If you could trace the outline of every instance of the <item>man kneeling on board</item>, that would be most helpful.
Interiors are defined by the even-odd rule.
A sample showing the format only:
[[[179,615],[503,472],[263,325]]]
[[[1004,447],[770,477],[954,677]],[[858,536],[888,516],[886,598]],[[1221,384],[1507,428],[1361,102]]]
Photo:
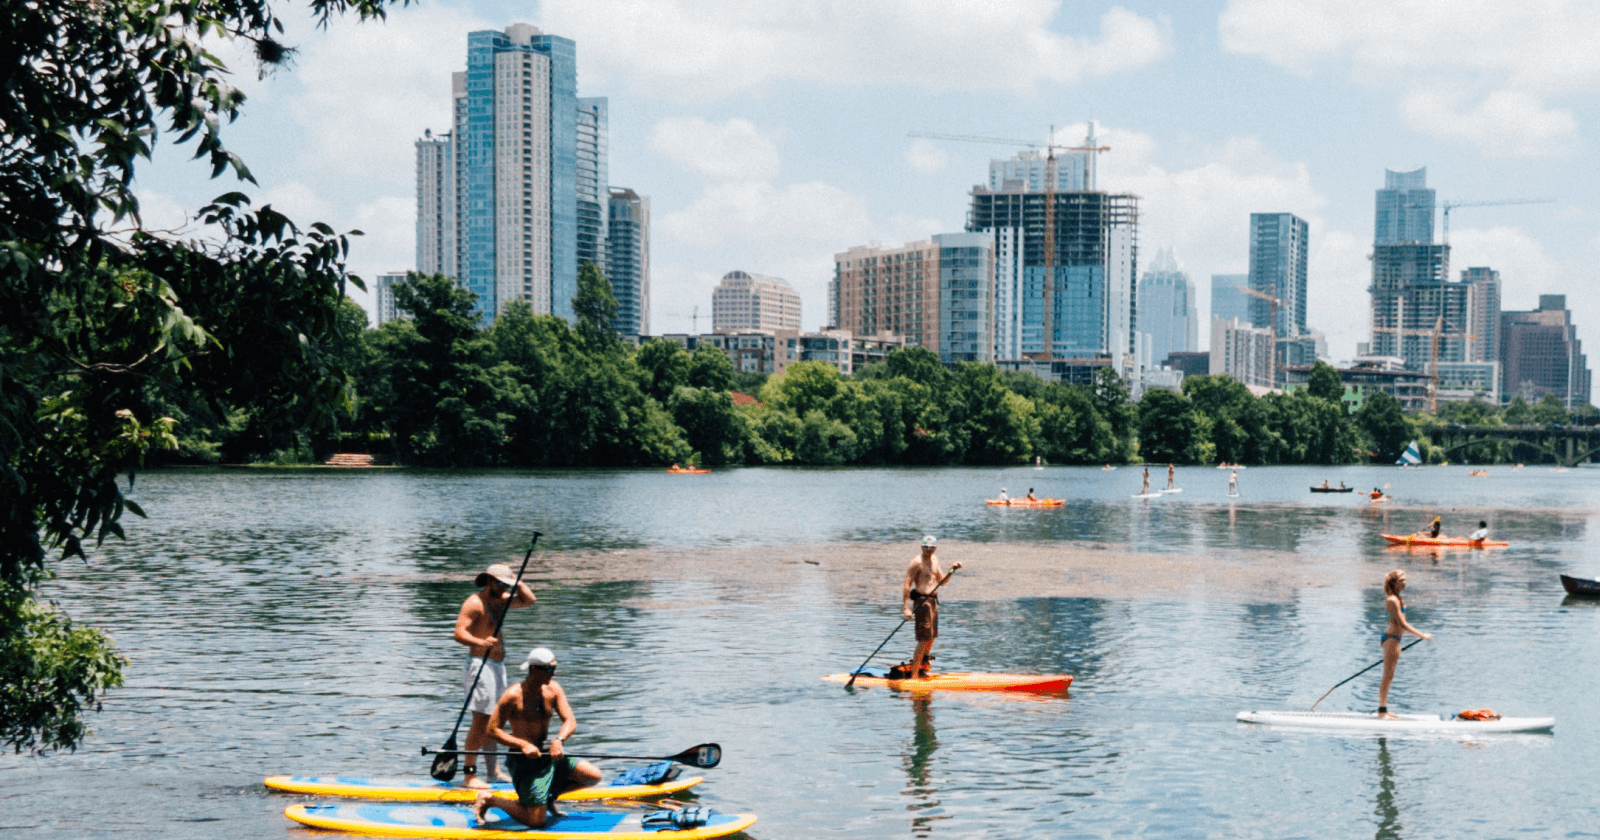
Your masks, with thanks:
[[[564,742],[576,729],[576,720],[562,687],[553,678],[557,664],[555,654],[546,647],[534,648],[520,667],[527,675],[522,682],[508,688],[499,700],[489,722],[489,737],[518,751],[508,752],[507,760],[516,794],[515,799],[492,795],[489,791],[480,791],[474,806],[480,823],[485,822],[490,808],[499,808],[524,825],[539,829],[560,818],[554,803],[561,793],[598,784],[603,775],[592,763],[564,756]],[[538,745],[545,743],[552,714],[562,718],[561,728],[544,752]]]

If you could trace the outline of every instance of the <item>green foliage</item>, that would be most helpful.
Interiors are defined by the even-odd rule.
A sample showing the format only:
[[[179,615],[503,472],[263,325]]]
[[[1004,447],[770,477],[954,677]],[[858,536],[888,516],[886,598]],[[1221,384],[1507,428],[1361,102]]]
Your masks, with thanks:
[[[122,669],[127,661],[115,651],[110,639],[98,630],[73,624],[54,604],[39,603],[28,590],[0,581],[0,623],[7,631],[0,639],[0,740],[14,750],[75,749],[88,734],[82,714],[90,708],[98,709],[98,696],[122,683]]]
[[[577,322],[578,333],[585,342],[595,346],[617,340],[612,325],[619,306],[612,285],[594,263],[585,261],[580,267],[577,279],[577,293],[572,302]]]
[[[1571,422],[1571,418],[1561,399],[1554,394],[1546,392],[1532,409],[1532,422],[1542,425],[1559,424],[1566,424]]]
[[[1178,392],[1162,389],[1154,389],[1145,393],[1139,405],[1139,442],[1141,458],[1148,463],[1176,462],[1204,464],[1209,462],[1217,449],[1210,439],[1212,423],[1210,418],[1196,410],[1190,400]]]
[[[1313,396],[1327,400],[1335,404],[1340,403],[1344,393],[1344,387],[1338,372],[1331,366],[1319,360],[1315,362],[1308,376],[1308,392]]]
[[[1507,425],[1527,425],[1534,422],[1532,409],[1522,395],[1518,394],[1513,397],[1502,412],[1502,418]]]
[[[1394,396],[1382,392],[1377,392],[1367,396],[1362,407],[1355,416],[1356,424],[1381,463],[1393,463],[1412,439],[1412,428],[1407,422],[1399,402]]]

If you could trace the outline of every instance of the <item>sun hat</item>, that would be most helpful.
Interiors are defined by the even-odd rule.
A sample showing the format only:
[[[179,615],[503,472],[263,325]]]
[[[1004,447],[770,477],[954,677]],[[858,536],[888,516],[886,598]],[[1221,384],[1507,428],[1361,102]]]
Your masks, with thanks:
[[[508,587],[513,586],[517,581],[517,577],[506,564],[495,563],[491,565],[483,572],[477,575],[474,583],[480,587],[486,586],[491,579],[496,580]]]
[[[536,666],[545,669],[551,668],[556,665],[556,656],[550,649],[541,646],[533,648],[519,668],[525,672]]]
[[[926,535],[921,542],[924,547],[936,547],[937,543],[937,538],[932,535]]]

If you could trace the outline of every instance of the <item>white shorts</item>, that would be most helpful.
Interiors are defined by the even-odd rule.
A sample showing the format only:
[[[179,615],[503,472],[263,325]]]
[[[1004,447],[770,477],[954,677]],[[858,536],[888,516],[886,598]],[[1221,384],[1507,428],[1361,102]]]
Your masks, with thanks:
[[[463,689],[471,692],[471,700],[467,707],[473,712],[488,715],[493,713],[498,700],[507,688],[507,675],[503,662],[489,658],[484,666],[484,658],[469,655],[463,674]],[[473,689],[474,678],[478,683]],[[477,676],[481,667],[481,677]]]

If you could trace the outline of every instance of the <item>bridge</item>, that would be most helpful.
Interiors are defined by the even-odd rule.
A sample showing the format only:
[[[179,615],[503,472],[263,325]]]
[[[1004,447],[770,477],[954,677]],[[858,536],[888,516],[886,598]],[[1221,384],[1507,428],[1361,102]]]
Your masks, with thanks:
[[[1423,428],[1423,432],[1447,458],[1464,451],[1475,445],[1488,442],[1511,442],[1514,450],[1524,461],[1551,462],[1568,467],[1593,460],[1600,451],[1600,426],[1565,427],[1557,425],[1545,426],[1466,426],[1459,424],[1435,424]]]

